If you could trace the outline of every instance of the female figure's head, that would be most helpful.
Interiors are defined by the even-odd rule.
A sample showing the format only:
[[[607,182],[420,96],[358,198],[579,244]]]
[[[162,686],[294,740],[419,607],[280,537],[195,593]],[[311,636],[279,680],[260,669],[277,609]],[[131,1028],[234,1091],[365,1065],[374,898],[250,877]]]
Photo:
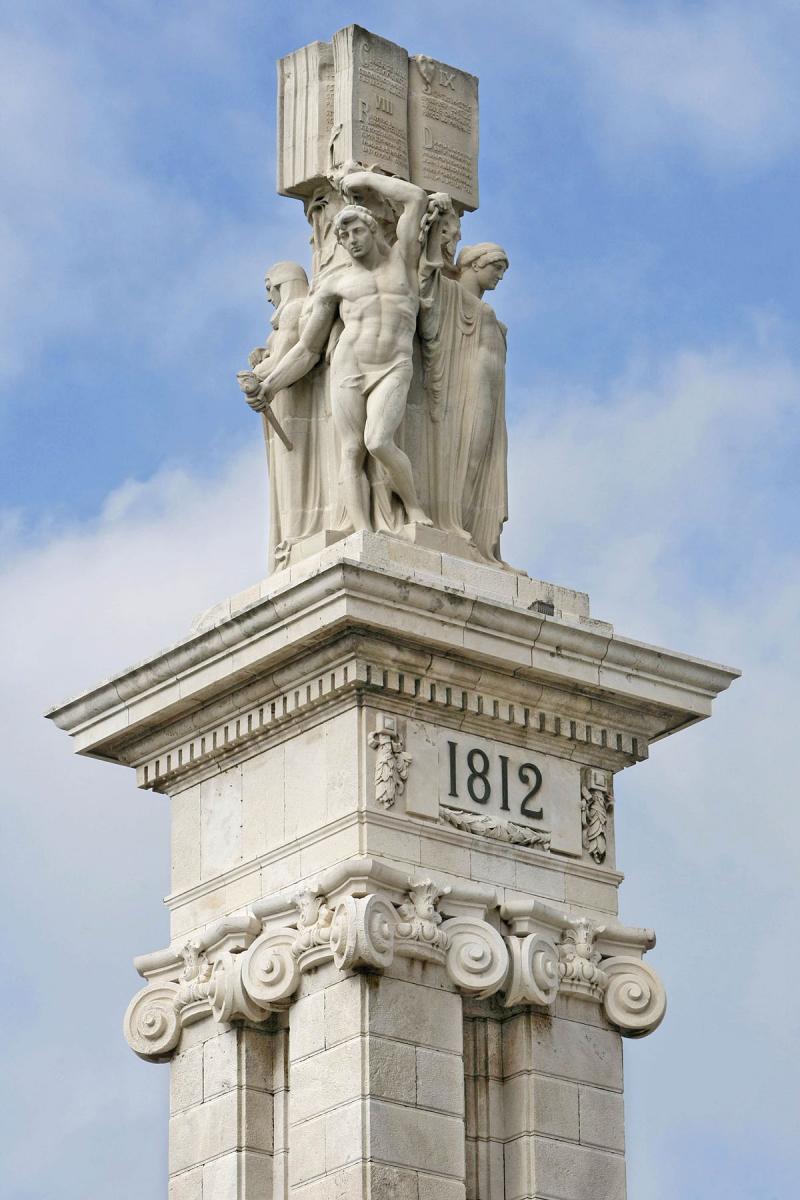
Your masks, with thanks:
[[[499,244],[486,242],[464,247],[461,251],[456,262],[460,282],[472,293],[481,296],[486,291],[493,291],[508,269],[509,261],[506,251]]]

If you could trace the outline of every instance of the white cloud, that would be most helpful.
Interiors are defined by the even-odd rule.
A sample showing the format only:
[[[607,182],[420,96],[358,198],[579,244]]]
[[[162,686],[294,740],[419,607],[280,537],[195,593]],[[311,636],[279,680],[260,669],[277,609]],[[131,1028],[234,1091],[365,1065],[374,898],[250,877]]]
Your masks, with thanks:
[[[515,409],[527,413],[518,426],[528,451],[511,463],[512,512],[529,511],[537,516],[522,548],[520,528],[510,525],[508,544],[518,559],[524,550],[534,572],[540,562],[563,575],[578,570],[577,585],[592,585],[598,616],[610,612],[643,637],[658,637],[657,628],[679,637],[687,633],[687,604],[700,579],[712,602],[728,596],[733,582],[743,591],[771,566],[788,508],[783,491],[800,438],[796,417],[800,395],[800,374],[795,364],[766,347],[756,353],[729,348],[678,353],[665,362],[641,360],[602,396],[557,385],[516,399]],[[726,573],[724,579],[712,574],[715,555]],[[669,574],[669,589],[664,593],[664,572]]]
[[[600,5],[579,0],[566,15],[562,8],[536,14],[551,37],[567,46],[579,61],[588,92],[591,115],[599,120],[607,153],[675,147],[688,148],[716,167],[752,168],[766,166],[797,143],[800,123],[797,116],[800,85],[795,65],[800,38],[800,22],[796,6],[773,0],[755,6],[735,0],[644,5],[618,2]]]
[[[742,665],[746,677],[720,700],[714,720],[654,748],[652,761],[619,779],[618,813],[625,919],[656,926],[661,939],[653,957],[671,987],[671,1011],[657,1036],[628,1050],[631,1188],[656,1200],[673,1200],[674,1146],[658,1130],[673,1127],[679,1148],[724,1129],[752,1140],[787,1137],[797,1120],[795,1091],[779,1067],[800,981],[789,926],[798,902],[793,843],[796,804],[788,766],[798,654],[792,639],[800,590],[800,566],[776,501],[777,478],[794,454],[792,423],[800,394],[800,371],[766,350],[722,350],[686,353],[660,365],[640,363],[608,394],[592,397],[564,389],[546,398],[531,396],[512,439],[512,522],[507,557],[564,584],[591,587],[596,612],[627,633]],[[51,1191],[56,1162],[63,1200],[114,1192],[123,1200],[151,1193],[163,1169],[165,1073],[134,1060],[122,1041],[118,1019],[137,983],[130,956],[165,944],[167,924],[157,898],[167,890],[167,825],[164,798],[136,792],[128,772],[71,757],[66,739],[40,718],[50,704],[182,636],[194,614],[261,575],[266,524],[262,451],[258,442],[210,480],[176,469],[121,485],[93,523],[37,532],[8,521],[9,564],[0,578],[4,675],[3,729],[15,729],[4,755],[4,785],[15,853],[3,877],[6,911],[17,910],[6,941],[18,985],[4,997],[7,1028],[18,1029],[5,1063],[16,1101],[3,1132],[13,1145],[23,1142],[34,1122],[55,1141],[50,1157],[12,1154],[4,1181],[13,1200],[29,1200]],[[748,1114],[737,1088],[741,1069],[759,1090],[759,1110]],[[120,1113],[132,1124],[120,1135]]]
[[[3,944],[14,980],[3,999],[3,1023],[9,1035],[4,1053],[4,1195],[11,1200],[33,1200],[55,1193],[67,1200],[112,1193],[121,1200],[135,1200],[164,1191],[167,1074],[136,1061],[121,1039],[121,1016],[139,981],[130,963],[133,955],[167,943],[169,926],[159,900],[168,890],[168,802],[162,797],[138,793],[128,772],[71,756],[65,740],[42,716],[52,704],[187,634],[192,615],[265,573],[266,504],[262,448],[257,440],[253,450],[234,457],[215,479],[194,478],[179,469],[164,469],[148,482],[129,481],[111,495],[97,521],[60,529],[26,530],[19,520],[6,523],[5,568],[0,576],[0,650],[4,679],[0,707],[4,738],[4,865],[0,886],[6,930]]]
[[[202,380],[229,315],[239,311],[244,329],[257,308],[263,265],[253,259],[254,247],[278,244],[304,257],[307,247],[296,205],[283,204],[267,222],[250,202],[269,182],[271,165],[266,153],[253,162],[253,150],[265,137],[264,123],[230,100],[212,110],[218,137],[213,151],[205,147],[203,130],[210,119],[203,111],[178,132],[161,128],[172,112],[168,97],[161,95],[170,73],[146,64],[161,64],[177,53],[175,21],[161,25],[130,28],[120,43],[117,27],[79,25],[60,38],[49,28],[32,33],[0,29],[0,108],[3,124],[3,158],[0,167],[0,251],[4,264],[0,285],[0,384],[9,384],[24,373],[52,369],[55,346],[74,353],[82,337],[102,338],[102,346],[122,363],[135,345],[139,357],[160,369],[179,361]],[[200,73],[207,66],[207,88],[226,64],[198,43],[190,67]],[[209,155],[204,174],[189,170],[181,157]],[[13,403],[33,403],[31,391],[15,390]]]
[[[619,863],[628,876],[621,895],[623,917],[635,924],[655,924],[660,939],[652,960],[666,977],[671,997],[667,1022],[653,1039],[627,1050],[630,1193],[660,1200],[677,1195],[750,1196],[748,1148],[758,1144],[764,1195],[778,1195],[789,1172],[789,1150],[800,1115],[794,1084],[781,1066],[787,1042],[797,1044],[796,997],[800,968],[784,944],[800,899],[793,772],[794,702],[800,659],[797,618],[800,601],[796,460],[800,435],[800,367],[766,347],[681,353],[663,364],[641,363],[605,395],[589,396],[564,389],[527,396],[528,416],[513,438],[511,513],[531,513],[527,527],[513,523],[505,550],[535,573],[592,590],[593,612],[629,635],[742,667],[745,675],[717,703],[714,719],[653,747],[651,761],[620,777],[617,789]]]

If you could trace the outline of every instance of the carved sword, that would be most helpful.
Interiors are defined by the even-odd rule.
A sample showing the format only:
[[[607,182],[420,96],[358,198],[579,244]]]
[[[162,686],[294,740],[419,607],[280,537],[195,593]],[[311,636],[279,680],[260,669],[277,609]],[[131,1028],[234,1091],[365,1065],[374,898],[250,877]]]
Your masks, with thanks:
[[[266,400],[263,408],[259,409],[264,417],[264,434],[266,440],[267,436],[266,421],[270,424],[288,451],[293,451],[293,444],[284,430],[271,408],[271,402]],[[240,387],[250,401],[258,395],[263,400],[262,386],[256,375],[251,371],[238,371],[237,376]]]
[[[271,408],[271,402],[267,401],[262,411],[265,421],[268,421],[288,451],[293,451],[293,444],[281,425]]]

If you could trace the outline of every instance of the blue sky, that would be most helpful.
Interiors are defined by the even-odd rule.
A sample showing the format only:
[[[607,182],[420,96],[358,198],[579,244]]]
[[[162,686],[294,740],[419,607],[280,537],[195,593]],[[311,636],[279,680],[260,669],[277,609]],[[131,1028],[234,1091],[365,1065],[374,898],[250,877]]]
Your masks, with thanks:
[[[791,0],[709,3],[596,0],[483,4],[277,2],[29,2],[0,6],[0,448],[0,587],[6,796],[11,850],[3,875],[11,972],[2,1002],[7,1032],[4,1194],[13,1200],[161,1195],[165,1167],[166,1071],[138,1062],[121,1040],[120,1016],[137,983],[129,959],[166,943],[167,823],[163,798],[137,793],[125,771],[72,758],[66,740],[38,717],[47,706],[183,635],[193,615],[264,573],[267,497],[258,429],[233,379],[269,319],[260,281],[269,261],[307,257],[307,230],[299,204],[274,194],[274,59],[354,20],[408,47],[474,71],[481,79],[481,209],[464,222],[465,241],[503,241],[512,262],[495,304],[508,326],[511,512],[504,554],[534,575],[590,591],[594,613],[627,634],[742,667],[746,675],[719,703],[715,720],[654,748],[651,761],[619,778],[617,806],[623,917],[658,929],[653,961],[668,983],[671,1009],[660,1031],[626,1051],[630,1194],[640,1200],[784,1200],[795,1188],[799,969],[793,947],[798,895],[793,706],[798,664],[799,254],[800,6]]]

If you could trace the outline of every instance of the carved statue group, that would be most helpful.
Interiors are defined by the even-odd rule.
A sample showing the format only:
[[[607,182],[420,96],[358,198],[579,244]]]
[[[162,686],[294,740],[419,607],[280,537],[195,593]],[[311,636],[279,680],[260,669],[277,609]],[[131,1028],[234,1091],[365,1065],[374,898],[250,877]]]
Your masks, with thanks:
[[[293,547],[318,533],[370,529],[398,533],[406,526],[434,526],[449,535],[466,556],[500,565],[500,535],[507,513],[504,389],[506,330],[482,296],[496,287],[509,265],[505,250],[492,242],[466,247],[456,256],[461,220],[449,197],[350,163],[305,204],[312,231],[312,284],[299,264],[281,261],[268,270],[265,287],[275,310],[267,343],[250,354],[250,370],[239,373],[239,383],[251,408],[263,414],[270,480],[270,570],[288,564]]]

